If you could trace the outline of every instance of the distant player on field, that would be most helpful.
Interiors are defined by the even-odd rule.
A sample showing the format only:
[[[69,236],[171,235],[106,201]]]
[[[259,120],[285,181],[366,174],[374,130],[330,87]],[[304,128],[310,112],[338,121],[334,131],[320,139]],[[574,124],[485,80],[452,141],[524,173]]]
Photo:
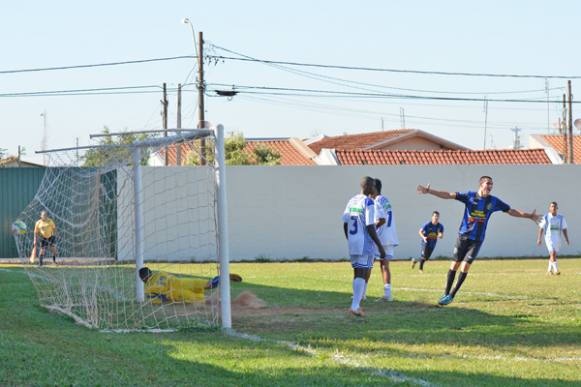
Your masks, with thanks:
[[[418,232],[421,238],[421,253],[419,271],[423,274],[423,268],[426,261],[429,260],[436,246],[438,239],[442,239],[444,235],[444,226],[439,221],[440,215],[438,211],[433,211],[431,221],[425,224]],[[417,259],[412,259],[412,270],[417,263]]]
[[[353,315],[362,317],[364,314],[360,306],[360,303],[364,294],[366,281],[368,272],[372,267],[375,253],[375,245],[379,251],[379,256],[382,260],[386,255],[385,251],[376,233],[375,224],[374,204],[373,200],[369,197],[373,192],[375,188],[375,182],[373,178],[366,176],[360,181],[361,193],[350,199],[345,209],[343,216],[343,227],[345,236],[348,241],[349,253],[354,274],[353,285],[353,297],[350,311]]]
[[[139,275],[141,279],[145,284],[145,291],[146,298],[154,304],[159,304],[169,302],[197,303],[204,302],[205,298],[205,290],[217,287],[219,283],[219,277],[217,276],[211,279],[183,278],[163,271],[153,272],[148,267],[144,267],[139,270]],[[238,274],[231,274],[230,279],[235,282],[239,282],[243,280]]]
[[[34,235],[33,250],[36,250],[38,240],[40,240],[39,266],[42,266],[47,246],[52,253],[53,263],[56,263],[56,258],[57,252],[55,244],[55,237],[57,229],[55,223],[48,216],[47,211],[43,210],[40,214],[40,219],[36,222],[34,230]]]
[[[547,274],[554,274],[559,275],[557,260],[557,254],[560,247],[561,233],[569,246],[569,239],[567,229],[567,224],[564,216],[560,214],[557,214],[558,206],[557,202],[551,202],[549,206],[549,212],[543,216],[539,225],[537,240],[537,244],[540,245],[542,235],[544,234],[545,243],[549,253],[549,261]]]
[[[439,305],[447,305],[451,303],[467,276],[470,267],[476,258],[483,242],[485,237],[486,227],[490,217],[495,211],[503,211],[514,217],[530,219],[536,223],[540,217],[535,211],[528,213],[514,209],[495,196],[489,195],[493,187],[493,179],[488,176],[482,176],[479,181],[480,185],[478,191],[456,192],[439,191],[431,189],[429,184],[426,186],[418,185],[417,190],[419,194],[430,194],[443,199],[455,199],[465,204],[465,209],[454,251],[454,256],[448,273],[445,294],[439,299]],[[459,266],[461,272],[455,287],[452,287]]]
[[[376,257],[380,260],[380,264],[384,287],[384,295],[382,299],[388,301],[393,301],[391,290],[391,275],[388,261],[394,258],[394,248],[399,245],[395,223],[393,216],[392,207],[387,197],[382,195],[382,184],[379,179],[375,179],[375,191],[373,197],[375,205],[375,224],[378,237],[385,251],[385,258],[379,258],[379,249],[375,249]]]

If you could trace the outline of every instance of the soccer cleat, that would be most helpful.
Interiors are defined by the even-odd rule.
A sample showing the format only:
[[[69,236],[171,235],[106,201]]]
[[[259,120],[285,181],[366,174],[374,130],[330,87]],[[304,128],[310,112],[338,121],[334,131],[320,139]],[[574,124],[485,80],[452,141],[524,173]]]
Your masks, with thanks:
[[[357,317],[364,317],[365,315],[362,308],[357,308],[359,309],[354,310],[350,308],[349,311],[350,314]]]
[[[558,275],[557,276],[562,274],[560,273],[562,272],[558,271],[554,273],[556,274],[554,275]]]
[[[424,273],[423,269],[419,269],[419,273],[423,274]]]
[[[393,296],[391,295],[387,296],[383,296],[382,298],[382,301],[388,302],[392,302],[393,300]]]
[[[440,305],[444,306],[449,304],[453,301],[454,297],[452,295],[448,294],[441,297],[438,303]]]

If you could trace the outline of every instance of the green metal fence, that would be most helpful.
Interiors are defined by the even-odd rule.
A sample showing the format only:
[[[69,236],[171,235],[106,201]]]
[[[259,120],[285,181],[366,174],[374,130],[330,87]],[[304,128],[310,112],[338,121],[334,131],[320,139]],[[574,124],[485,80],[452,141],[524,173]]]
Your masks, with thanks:
[[[15,242],[11,232],[11,224],[34,197],[40,184],[45,172],[45,168],[0,168],[0,258],[16,258],[18,255]]]

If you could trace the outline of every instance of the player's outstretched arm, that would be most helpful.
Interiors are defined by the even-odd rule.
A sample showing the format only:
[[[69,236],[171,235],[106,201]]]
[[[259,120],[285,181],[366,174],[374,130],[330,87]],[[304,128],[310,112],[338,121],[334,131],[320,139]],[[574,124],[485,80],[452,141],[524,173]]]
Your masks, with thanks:
[[[519,210],[511,208],[508,212],[508,214],[514,217],[523,218],[529,219],[536,223],[539,223],[541,216],[542,215],[537,214],[535,209],[533,212],[529,213]]]
[[[380,258],[385,258],[386,254],[384,249],[377,235],[375,225],[367,225],[367,230],[370,236],[374,242],[377,246],[380,254]]]
[[[430,187],[430,184],[425,185],[427,186],[419,185],[417,187],[417,192],[420,194],[430,194],[439,198],[444,199],[455,199],[456,197],[456,193],[454,192],[441,191],[435,190]]]

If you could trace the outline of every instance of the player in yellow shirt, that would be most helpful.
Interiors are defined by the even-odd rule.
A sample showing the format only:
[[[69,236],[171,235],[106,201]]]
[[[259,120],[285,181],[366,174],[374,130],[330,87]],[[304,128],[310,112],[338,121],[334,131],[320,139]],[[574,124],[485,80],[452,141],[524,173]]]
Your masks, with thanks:
[[[55,223],[48,216],[47,211],[43,210],[40,214],[40,219],[36,222],[34,230],[34,244],[33,249],[36,250],[38,240],[40,239],[40,244],[39,265],[42,266],[46,250],[48,246],[53,256],[53,263],[56,263],[56,258],[57,252],[55,244],[55,237],[57,229]]]
[[[200,303],[205,301],[205,290],[217,287],[219,283],[219,276],[210,279],[186,278],[177,276],[166,272],[152,272],[148,267],[144,267],[139,270],[139,276],[145,284],[145,295],[153,304],[160,304],[166,302]],[[231,274],[230,279],[235,282],[239,282],[243,280],[238,274]]]

